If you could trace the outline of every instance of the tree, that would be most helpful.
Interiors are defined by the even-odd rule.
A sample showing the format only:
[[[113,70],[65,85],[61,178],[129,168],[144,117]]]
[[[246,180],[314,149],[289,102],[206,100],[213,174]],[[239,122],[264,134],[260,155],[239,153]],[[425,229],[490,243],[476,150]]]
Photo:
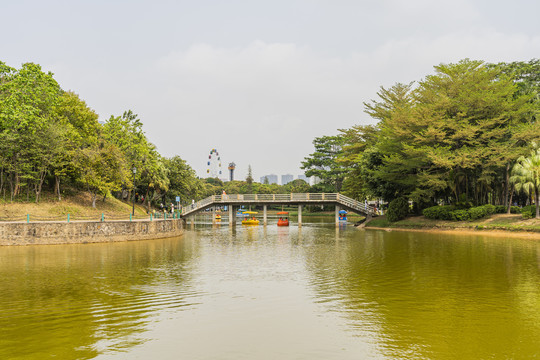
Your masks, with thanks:
[[[348,170],[347,168],[337,161],[342,152],[344,141],[342,136],[336,135],[338,136],[323,136],[314,139],[313,143],[316,151],[303,159],[301,169],[307,170],[305,172],[307,177],[315,176],[321,179],[322,182],[333,187],[334,191],[338,192],[341,191],[342,184]]]
[[[532,146],[533,148],[528,157],[521,156],[517,161],[512,170],[512,174],[510,181],[518,192],[522,191],[528,195],[534,193],[535,204],[536,208],[536,218],[540,218],[540,205],[539,201],[540,193],[539,195],[540,187],[540,149],[537,143],[533,142]]]
[[[200,181],[196,176],[195,171],[188,165],[186,161],[177,156],[164,159],[164,165],[167,170],[167,174],[169,181],[169,189],[166,195],[173,200],[178,195],[184,203],[185,203],[199,197],[202,191],[202,186]]]
[[[305,181],[301,179],[296,179],[292,181],[283,186],[283,190],[288,193],[308,193],[310,189],[310,188],[309,184]]]
[[[1,155],[3,164],[2,173],[6,172],[9,179],[12,199],[20,193],[22,187],[26,187],[28,194],[32,185],[38,202],[41,191],[42,185],[56,154],[59,154],[53,143],[46,141],[47,137],[53,130],[51,125],[54,121],[54,110],[61,93],[60,87],[53,77],[51,73],[44,73],[39,65],[31,63],[23,64],[20,70],[11,69],[0,62],[0,141],[3,145]]]
[[[124,183],[129,180],[128,169],[126,165],[126,161],[121,152],[112,144],[102,139],[97,146],[87,147],[78,153],[79,170],[78,179],[84,184],[91,195],[92,207],[96,208],[96,198],[98,194],[105,195],[110,191],[119,190]]]
[[[377,143],[379,129],[375,126],[371,125],[366,126],[356,125],[349,129],[340,129],[344,141],[343,150],[338,159],[339,162],[349,169],[343,183],[342,193],[350,197],[358,200],[365,199],[371,196],[375,196],[376,191],[371,188],[365,172],[366,168],[361,165],[364,153],[373,147]]]
[[[501,180],[506,164],[517,157],[515,135],[521,124],[527,124],[528,120],[526,115],[529,111],[526,97],[516,95],[516,89],[512,79],[501,75],[499,70],[488,67],[481,61],[472,61],[467,59],[455,64],[435,66],[436,74],[429,76],[421,83],[416,93],[417,105],[414,116],[426,127],[405,144],[411,152],[417,152],[429,161],[428,167],[418,176],[419,186],[412,194],[413,198],[421,195],[442,193],[450,190],[456,202],[463,192],[467,198],[472,196],[475,203],[486,203],[498,196],[502,191]]]
[[[352,169],[351,181],[361,184],[356,193],[364,193],[365,197],[372,196],[390,201],[400,196],[411,194],[417,187],[418,174],[425,166],[426,159],[417,153],[409,152],[405,145],[409,142],[412,136],[422,130],[424,124],[418,123],[413,114],[415,104],[412,85],[398,83],[388,89],[382,87],[377,94],[379,99],[364,104],[366,113],[380,122],[375,127],[360,127],[354,128],[345,133],[346,143],[343,161]],[[349,181],[346,188],[351,189]]]
[[[252,186],[253,182],[252,171],[251,165],[248,165],[248,173],[246,179],[247,189],[248,187],[248,193],[251,193],[252,191]]]
[[[98,122],[98,115],[91,109],[87,105],[77,94],[68,91],[62,93],[55,110],[55,126],[57,130],[63,132],[64,136],[55,138],[63,140],[54,142],[54,146],[58,151],[58,155],[53,163],[51,167],[51,171],[54,176],[55,182],[54,188],[59,200],[61,200],[60,182],[62,178],[66,178],[77,172],[76,153],[88,147],[97,146],[98,138],[102,131],[101,125]]]

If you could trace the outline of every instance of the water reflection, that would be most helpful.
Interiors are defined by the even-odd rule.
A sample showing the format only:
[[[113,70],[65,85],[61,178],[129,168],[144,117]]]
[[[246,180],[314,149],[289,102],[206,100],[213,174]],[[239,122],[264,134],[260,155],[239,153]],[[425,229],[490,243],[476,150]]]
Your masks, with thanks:
[[[19,359],[40,359],[54,356],[67,359],[151,358],[170,359],[236,359],[292,359],[425,358],[429,359],[532,358],[540,353],[540,241],[404,232],[360,231],[350,226],[344,228],[305,218],[303,227],[251,226],[213,226],[211,222],[197,223],[182,238],[128,243],[10,248],[0,248],[0,358]]]
[[[141,335],[152,320],[155,311],[174,311],[181,307],[195,306],[197,295],[190,283],[190,262],[196,254],[193,249],[180,242],[171,239],[151,242],[57,246],[44,246],[9,248],[0,248],[0,334],[0,359],[41,359],[54,356],[64,359],[91,359],[106,348],[110,351],[123,351],[148,340]]]
[[[351,328],[360,336],[371,338],[385,357],[398,359],[411,357],[441,359],[470,358],[531,358],[540,354],[540,314],[540,274],[538,270],[539,242],[471,236],[439,235],[419,233],[367,231],[363,234],[348,233],[349,242],[341,241],[331,257],[321,252],[309,252],[307,261],[312,274],[311,283],[317,291],[316,301],[327,302],[328,311],[337,311],[349,320]]]

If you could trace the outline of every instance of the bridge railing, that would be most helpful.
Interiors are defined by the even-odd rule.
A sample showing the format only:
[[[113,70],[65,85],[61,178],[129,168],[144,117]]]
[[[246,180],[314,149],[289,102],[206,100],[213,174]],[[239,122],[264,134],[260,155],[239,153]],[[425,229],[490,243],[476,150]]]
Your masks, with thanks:
[[[203,209],[208,207],[212,204],[227,204],[232,201],[249,202],[267,202],[269,203],[274,202],[278,203],[283,202],[295,202],[300,201],[305,202],[316,201],[326,201],[337,202],[350,208],[369,213],[373,213],[373,209],[364,203],[358,201],[338,193],[290,193],[286,194],[233,194],[213,195],[197,202],[186,206],[182,210],[182,214],[184,214]]]
[[[339,202],[344,205],[354,209],[364,210],[366,212],[370,213],[374,213],[374,209],[370,206],[365,203],[355,200],[341,194],[339,194]]]

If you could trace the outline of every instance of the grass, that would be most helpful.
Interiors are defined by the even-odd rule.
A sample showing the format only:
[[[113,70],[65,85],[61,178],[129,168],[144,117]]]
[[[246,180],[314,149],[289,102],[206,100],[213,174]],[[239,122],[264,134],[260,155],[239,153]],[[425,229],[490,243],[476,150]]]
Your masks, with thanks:
[[[121,201],[113,197],[109,196],[104,201],[101,197],[96,200],[96,208],[93,209],[90,194],[82,192],[66,196],[60,201],[52,194],[46,194],[38,204],[33,201],[27,201],[20,199],[16,201],[12,202],[0,199],[0,221],[21,221],[25,220],[28,213],[31,220],[45,221],[50,220],[62,220],[67,219],[67,214],[70,214],[70,219],[75,220],[79,220],[100,219],[103,213],[105,218],[114,219],[127,219],[132,210],[132,204]],[[135,209],[135,218],[147,218],[146,209],[136,204]]]
[[[492,230],[519,231],[540,232],[540,219],[522,219],[521,214],[496,214],[489,217],[472,221],[455,221],[435,220],[427,219],[422,216],[417,216],[411,217],[392,223],[387,220],[385,216],[377,217],[370,221],[366,226],[370,227],[385,228],[420,229],[452,229],[475,230]]]

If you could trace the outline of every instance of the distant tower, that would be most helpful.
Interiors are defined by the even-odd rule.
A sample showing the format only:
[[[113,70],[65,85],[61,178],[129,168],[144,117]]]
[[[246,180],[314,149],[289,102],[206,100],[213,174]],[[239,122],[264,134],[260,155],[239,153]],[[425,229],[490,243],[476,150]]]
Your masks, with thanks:
[[[236,166],[234,162],[230,162],[228,167],[230,174],[230,181],[233,181],[234,179],[234,174],[235,166]]]

